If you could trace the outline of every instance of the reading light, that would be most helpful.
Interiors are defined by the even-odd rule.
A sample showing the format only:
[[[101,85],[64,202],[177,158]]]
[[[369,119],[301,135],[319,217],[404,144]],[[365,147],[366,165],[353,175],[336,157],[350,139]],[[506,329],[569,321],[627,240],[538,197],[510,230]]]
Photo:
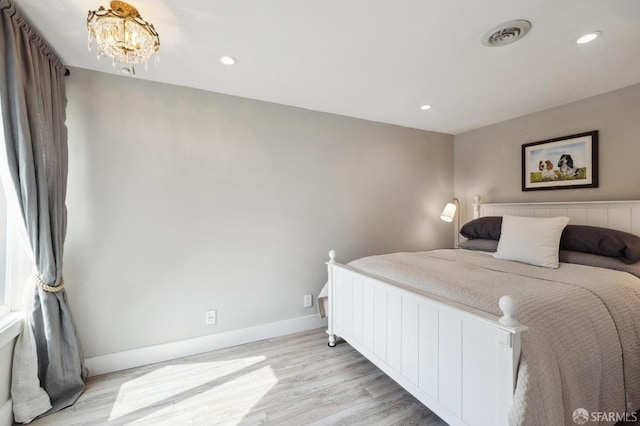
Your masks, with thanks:
[[[460,205],[458,198],[454,198],[451,203],[447,203],[440,216],[441,220],[445,221],[450,223],[455,221],[457,222],[455,225],[456,233],[454,237],[454,247],[458,249],[459,241],[459,235],[458,237],[459,229],[459,216],[458,212]]]
[[[447,203],[441,215],[441,220],[445,221],[446,222],[453,222],[457,209],[456,205],[453,203]]]
[[[428,110],[432,108],[432,105],[425,104],[420,107],[421,110]]]

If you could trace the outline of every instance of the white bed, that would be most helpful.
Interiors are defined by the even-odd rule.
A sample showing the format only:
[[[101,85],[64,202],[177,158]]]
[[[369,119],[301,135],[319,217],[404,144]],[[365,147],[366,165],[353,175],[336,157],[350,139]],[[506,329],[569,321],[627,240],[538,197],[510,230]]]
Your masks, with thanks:
[[[522,393],[523,383],[516,389],[523,336],[528,330],[527,324],[519,324],[517,303],[507,291],[500,297],[499,312],[497,300],[479,309],[468,306],[463,297],[448,297],[445,286],[438,291],[420,291],[394,279],[396,272],[380,273],[373,268],[368,271],[336,262],[335,253],[331,252],[328,264],[329,280],[328,334],[330,347],[336,344],[336,336],[341,337],[447,422],[453,425],[507,425],[515,394]],[[474,204],[474,217],[510,215],[544,217],[567,216],[571,224],[604,227],[640,235],[640,201],[609,202]],[[571,330],[579,321],[580,311],[566,303],[567,320],[556,327],[560,339],[569,339],[571,335],[583,336]],[[405,263],[430,263],[432,258],[464,255],[464,250],[452,253],[412,254]],[[471,269],[484,267],[485,259],[476,253],[463,259]],[[625,280],[633,287],[637,278],[621,272],[613,273],[602,279]],[[567,274],[589,273],[588,267],[572,266],[561,269]],[[539,276],[531,279],[552,281],[554,270],[546,270]],[[498,266],[517,277],[521,270],[512,268],[507,262]],[[640,408],[627,395],[628,407],[621,407],[617,412]],[[581,297],[588,298],[592,288],[578,290]],[[564,276],[566,286],[572,287],[571,277]],[[566,411],[581,407],[561,407],[566,420]],[[541,322],[528,314],[537,328]],[[540,331],[532,328],[530,339],[536,334]],[[640,352],[635,341],[631,350]],[[626,354],[629,364],[636,359]],[[366,259],[354,264],[366,266]],[[538,409],[550,409],[554,407],[534,407]],[[609,273],[597,267],[603,275]],[[577,393],[575,401],[582,401]],[[621,310],[620,317],[625,317],[625,312]],[[614,386],[618,380],[610,379]],[[487,269],[495,269],[494,263]]]

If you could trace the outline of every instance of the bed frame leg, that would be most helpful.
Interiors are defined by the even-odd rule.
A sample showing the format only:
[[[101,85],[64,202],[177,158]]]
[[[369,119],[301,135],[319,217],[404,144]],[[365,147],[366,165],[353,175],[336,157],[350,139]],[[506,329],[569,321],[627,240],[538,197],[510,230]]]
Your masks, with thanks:
[[[336,336],[333,334],[329,334],[328,339],[329,339],[328,346],[331,347],[335,347],[336,345]]]
[[[333,266],[336,262],[335,261],[336,253],[334,249],[329,252],[329,256],[330,260],[327,262],[328,272],[328,286],[329,284],[328,293],[329,297],[328,302],[328,327],[327,331],[329,343],[328,344],[329,347],[336,347],[336,336],[334,333],[333,323],[334,319],[334,306],[333,308],[334,300],[334,287],[333,289],[334,283]]]

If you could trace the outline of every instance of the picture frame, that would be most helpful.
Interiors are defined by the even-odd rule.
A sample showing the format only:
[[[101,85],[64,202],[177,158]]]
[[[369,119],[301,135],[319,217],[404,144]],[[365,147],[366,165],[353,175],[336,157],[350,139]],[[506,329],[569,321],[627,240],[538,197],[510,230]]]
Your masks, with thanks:
[[[524,144],[522,146],[522,191],[583,188],[591,188],[598,187],[598,130]]]

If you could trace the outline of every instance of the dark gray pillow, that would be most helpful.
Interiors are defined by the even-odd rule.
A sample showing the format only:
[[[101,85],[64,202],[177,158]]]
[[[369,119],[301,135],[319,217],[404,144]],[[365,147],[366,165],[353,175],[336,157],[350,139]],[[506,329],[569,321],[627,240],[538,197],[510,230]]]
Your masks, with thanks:
[[[629,264],[615,258],[587,253],[565,250],[559,250],[559,262],[578,264],[616,270],[630,273],[640,279],[640,263]]]
[[[470,240],[463,241],[459,243],[459,247],[463,249],[478,251],[491,252],[496,252],[497,248],[498,242],[497,240],[487,239],[468,239]]]
[[[640,237],[625,232],[604,228],[590,226],[576,225],[567,225],[563,231],[560,243],[560,249],[575,251],[617,258],[628,263],[634,263],[640,261]]]
[[[501,233],[502,217],[496,216],[486,216],[471,221],[465,224],[460,230],[460,234],[469,239],[478,239],[499,240]]]

